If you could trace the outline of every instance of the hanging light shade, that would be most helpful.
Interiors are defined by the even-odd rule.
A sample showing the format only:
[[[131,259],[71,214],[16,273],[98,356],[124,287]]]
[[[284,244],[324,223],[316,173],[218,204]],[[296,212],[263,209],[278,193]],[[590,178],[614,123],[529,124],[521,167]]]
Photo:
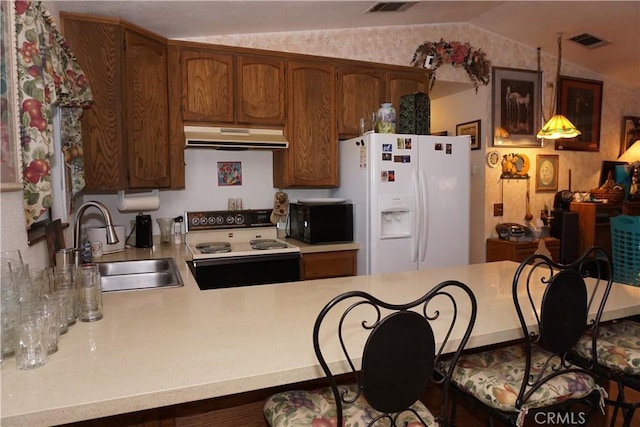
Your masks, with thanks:
[[[555,115],[549,119],[537,134],[537,138],[553,139],[568,138],[573,138],[582,134],[565,116],[560,114],[561,115]]]
[[[552,139],[552,140],[564,138],[574,138],[582,134],[568,118],[561,114],[556,114],[551,117],[544,125],[537,134],[537,138]],[[556,79],[556,89],[555,96],[556,102],[558,98],[561,64],[562,52],[561,48],[562,34],[558,33],[558,61]],[[539,51],[538,49],[538,64],[539,62]]]

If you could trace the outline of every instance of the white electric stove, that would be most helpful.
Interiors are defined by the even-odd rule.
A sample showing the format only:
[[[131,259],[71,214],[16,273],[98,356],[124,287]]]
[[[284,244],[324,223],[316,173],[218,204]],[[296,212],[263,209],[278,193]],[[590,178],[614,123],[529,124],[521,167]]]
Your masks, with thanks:
[[[187,227],[186,244],[192,255],[193,261],[188,263],[201,290],[293,281],[299,280],[300,248],[277,238],[277,228],[270,221],[271,209],[262,210],[185,212],[185,219]]]

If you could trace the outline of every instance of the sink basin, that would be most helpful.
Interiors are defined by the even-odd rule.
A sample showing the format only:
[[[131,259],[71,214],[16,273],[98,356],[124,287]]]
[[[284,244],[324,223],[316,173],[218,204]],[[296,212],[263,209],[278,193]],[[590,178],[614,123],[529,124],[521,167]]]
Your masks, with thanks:
[[[182,280],[176,267],[175,262],[172,258],[161,258],[159,259],[131,260],[125,261],[103,262],[98,263],[98,267],[101,275],[101,284],[103,292],[152,289],[175,287],[183,286]]]

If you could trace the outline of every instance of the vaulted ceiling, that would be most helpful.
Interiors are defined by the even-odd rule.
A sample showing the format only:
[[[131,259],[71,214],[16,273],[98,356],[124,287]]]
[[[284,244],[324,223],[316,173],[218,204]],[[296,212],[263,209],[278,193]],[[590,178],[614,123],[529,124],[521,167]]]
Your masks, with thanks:
[[[474,25],[532,47],[540,47],[547,52],[557,52],[557,34],[562,33],[564,39],[587,33],[608,42],[601,47],[588,48],[568,40],[563,41],[563,59],[635,88],[640,88],[640,1],[417,1],[398,11],[373,13],[367,12],[378,3],[370,0],[344,1],[151,1],[109,1],[95,0],[83,1],[44,1],[45,6],[54,12],[65,11],[96,14],[121,18],[169,38],[180,38],[211,35],[297,31],[385,26],[464,22]]]

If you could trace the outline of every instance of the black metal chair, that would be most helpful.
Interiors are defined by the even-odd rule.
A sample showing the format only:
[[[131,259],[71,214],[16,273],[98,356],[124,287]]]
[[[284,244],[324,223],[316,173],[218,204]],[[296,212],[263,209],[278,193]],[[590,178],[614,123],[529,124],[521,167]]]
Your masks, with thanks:
[[[640,401],[628,401],[624,389],[632,389],[640,392],[640,323],[628,319],[601,325],[597,334],[590,330],[585,333],[576,346],[577,357],[576,364],[593,371],[601,377],[612,382],[616,385],[617,395],[615,400],[606,399],[606,404],[614,407],[610,425],[616,425],[618,414],[622,413],[623,426],[629,427],[634,416],[635,410],[640,408]]]
[[[605,265],[611,263],[608,256],[601,248],[592,248],[571,264],[559,264],[542,255],[531,255],[520,264],[513,279],[512,296],[524,339],[514,344],[475,353],[464,354],[458,362],[452,380],[455,397],[464,396],[487,409],[490,426],[496,418],[507,425],[522,426],[527,416],[539,424],[585,424],[599,408],[603,411],[605,391],[599,384],[596,373],[571,363],[569,358],[575,345],[587,328],[597,330],[611,285],[611,279],[604,279]],[[591,321],[589,312],[598,311]],[[452,421],[455,425],[455,400]]]
[[[477,311],[476,301],[472,292],[465,284],[455,281],[447,281],[439,284],[419,299],[406,304],[393,304],[384,302],[365,292],[353,291],[337,296],[324,307],[317,318],[313,332],[313,342],[315,353],[329,383],[329,388],[309,391],[301,390],[287,391],[273,395],[267,401],[264,408],[265,417],[270,426],[388,426],[447,425],[449,386],[452,369],[443,372],[437,368],[446,353],[451,353],[454,361],[458,359],[471,334]],[[438,413],[431,413],[419,400],[431,381],[443,388],[443,398]],[[355,382],[348,385],[337,385],[336,373],[345,371],[355,376]],[[354,355],[361,356],[361,363],[354,359]]]

